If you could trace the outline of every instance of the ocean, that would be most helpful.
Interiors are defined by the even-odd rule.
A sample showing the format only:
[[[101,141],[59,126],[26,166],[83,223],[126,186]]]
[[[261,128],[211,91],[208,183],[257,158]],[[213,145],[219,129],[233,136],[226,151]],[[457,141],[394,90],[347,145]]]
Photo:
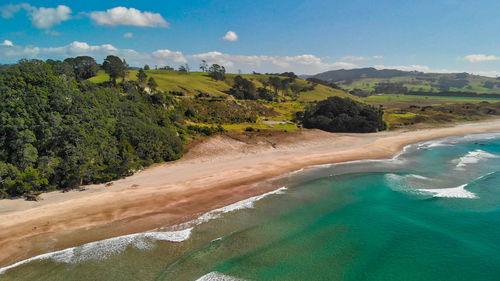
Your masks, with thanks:
[[[364,161],[309,167],[273,180],[278,189],[201,215],[198,219],[182,225],[90,243],[82,246],[39,256],[0,270],[0,280],[500,280],[500,132],[452,137],[414,144],[406,147],[402,153],[391,159]]]

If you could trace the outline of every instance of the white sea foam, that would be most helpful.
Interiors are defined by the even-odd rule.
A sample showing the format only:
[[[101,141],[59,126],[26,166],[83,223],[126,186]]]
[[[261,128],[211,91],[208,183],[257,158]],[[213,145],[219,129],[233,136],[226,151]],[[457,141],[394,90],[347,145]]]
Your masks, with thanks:
[[[458,159],[458,163],[455,168],[462,168],[469,164],[473,164],[477,163],[483,159],[492,158],[498,158],[498,156],[484,151],[479,149],[478,149],[474,151],[471,151],[466,155]]]
[[[248,198],[226,206],[213,210],[202,215],[190,223],[197,225],[207,222],[207,221],[219,218],[222,214],[235,211],[237,210],[253,208],[255,202],[260,200],[270,195],[283,194],[286,189],[288,188],[284,186],[280,188],[260,195],[259,195]]]
[[[170,227],[161,228],[156,230],[140,233],[116,237],[99,241],[89,243],[79,246],[36,256],[2,268],[0,268],[0,274],[4,273],[8,270],[33,261],[51,259],[56,262],[61,263],[79,263],[87,260],[96,259],[104,259],[110,256],[124,251],[130,245],[138,249],[151,249],[154,245],[154,241],[160,241],[181,242],[189,239],[194,226],[198,225],[213,219],[219,218],[222,214],[242,209],[253,208],[255,202],[273,194],[283,194],[287,187],[284,186],[280,188],[263,194],[242,200],[224,207],[219,208],[206,213],[196,219],[189,222]],[[173,231],[160,231],[167,229],[182,229]]]
[[[414,178],[422,180],[431,180],[430,178],[423,176],[415,174],[411,174],[406,177]]]
[[[40,255],[24,260],[0,269],[0,274],[4,273],[8,270],[27,263],[37,260],[42,260],[51,259],[56,262],[63,263],[78,263],[87,260],[95,259],[97,260],[106,258],[113,254],[115,254],[123,251],[130,245],[131,245],[139,249],[150,249],[154,240],[168,241],[175,242],[179,242],[187,240],[190,236],[192,228],[188,228],[180,231],[162,232],[157,231],[140,233],[116,237],[99,241],[89,243],[79,246]]]
[[[238,279],[233,277],[222,274],[218,272],[211,272],[197,279],[196,281],[243,281],[242,279]]]
[[[465,184],[460,186],[452,188],[432,189],[418,189],[419,191],[433,194],[433,197],[452,198],[478,198],[475,194],[471,192],[466,190],[465,187],[469,184]]]

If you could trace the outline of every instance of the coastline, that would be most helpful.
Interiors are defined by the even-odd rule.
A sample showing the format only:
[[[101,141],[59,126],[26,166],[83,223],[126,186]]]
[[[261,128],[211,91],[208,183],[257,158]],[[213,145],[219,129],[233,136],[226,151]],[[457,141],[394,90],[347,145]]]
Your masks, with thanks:
[[[197,145],[181,160],[151,167],[130,177],[115,181],[113,186],[97,185],[86,186],[83,192],[73,191],[68,193],[54,192],[44,194],[42,202],[30,202],[20,199],[0,200],[0,267],[44,253],[118,236],[141,232],[168,225],[174,225],[191,220],[198,215],[274,189],[272,185],[256,184],[308,166],[368,159],[378,159],[392,157],[405,146],[412,143],[450,136],[500,130],[500,119],[485,122],[461,124],[452,127],[405,131],[384,132],[369,134],[335,134],[314,130],[290,134],[269,142],[232,139],[228,137],[216,136]]]

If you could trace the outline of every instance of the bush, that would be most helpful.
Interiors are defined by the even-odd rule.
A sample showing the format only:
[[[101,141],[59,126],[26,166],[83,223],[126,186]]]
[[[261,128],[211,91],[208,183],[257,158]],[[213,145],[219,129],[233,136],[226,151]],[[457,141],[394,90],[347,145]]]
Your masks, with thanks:
[[[369,132],[373,132],[386,129],[386,125],[382,118],[383,112],[380,108],[376,108],[372,106],[355,101],[349,98],[331,97],[326,100],[321,101],[307,109],[306,111],[297,113],[297,119],[302,122],[305,128],[316,128],[331,132],[359,132],[364,133]]]

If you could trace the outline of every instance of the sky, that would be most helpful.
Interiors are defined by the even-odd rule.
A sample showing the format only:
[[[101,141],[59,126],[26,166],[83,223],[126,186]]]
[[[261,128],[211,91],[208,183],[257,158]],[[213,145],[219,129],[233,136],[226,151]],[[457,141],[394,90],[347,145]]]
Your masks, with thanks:
[[[167,65],[175,67],[187,63],[192,70],[197,70],[202,60],[223,65],[230,72],[277,72],[292,71],[298,74],[312,74],[330,70],[369,67],[436,72],[467,72],[495,77],[500,75],[500,1],[421,0],[417,1],[395,0],[304,1],[288,0],[189,1],[157,0],[126,1],[96,0],[76,1],[28,0],[24,2],[0,0],[0,64],[14,63],[22,58],[61,59],[83,55],[90,55],[100,62],[108,55],[113,54],[126,59],[129,65],[141,67],[145,64],[161,67]]]

